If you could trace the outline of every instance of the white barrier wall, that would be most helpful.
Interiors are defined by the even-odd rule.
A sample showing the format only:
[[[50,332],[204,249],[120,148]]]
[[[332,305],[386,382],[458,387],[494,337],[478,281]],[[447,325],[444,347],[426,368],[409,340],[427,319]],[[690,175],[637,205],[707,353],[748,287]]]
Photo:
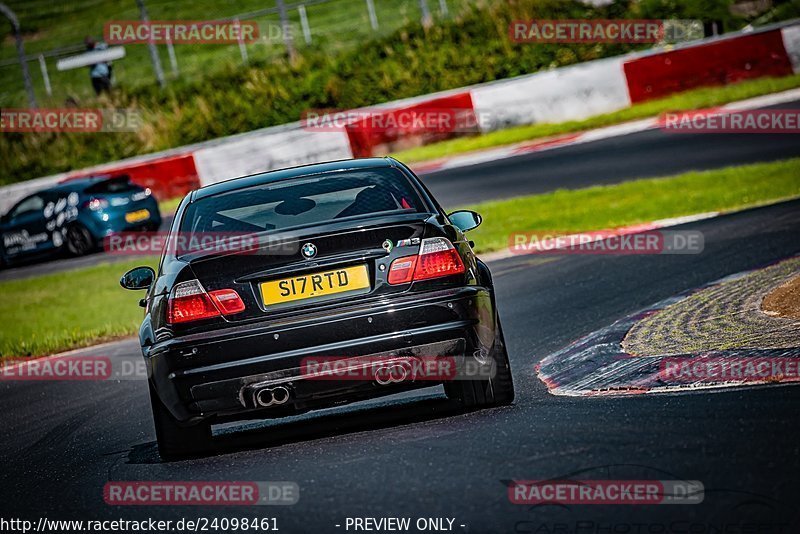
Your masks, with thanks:
[[[795,26],[790,26],[782,29],[782,37],[785,49],[791,61],[795,73],[800,73],[800,25]]]
[[[266,171],[305,164],[341,159],[353,158],[347,134],[342,131],[305,131],[298,124],[293,128],[281,127],[259,131],[222,144],[200,149],[194,152],[195,163],[202,186],[224,180]]]
[[[585,119],[591,116],[616,111],[631,106],[622,64],[629,57],[623,56],[593,61],[563,68],[531,74],[471,88],[474,109],[484,131],[490,131],[513,125],[560,122]]]
[[[369,109],[393,109],[469,91],[476,115],[483,131],[496,130],[506,126],[579,120],[623,109],[631,105],[623,64],[642,53],[634,53],[478,85],[376,105]],[[213,140],[103,165],[96,168],[154,161],[172,154],[193,153],[199,181],[203,185],[241,176],[291,166],[353,157],[346,132],[303,130],[298,122]],[[0,188],[0,213],[4,212],[23,196],[39,189],[45,188],[65,178],[65,173]],[[795,20],[768,28],[763,28],[757,31],[781,30],[784,48],[790,58],[794,71],[800,73],[800,24]],[[715,38],[682,44],[679,48],[688,48],[719,39]],[[724,37],[735,39],[743,33]]]

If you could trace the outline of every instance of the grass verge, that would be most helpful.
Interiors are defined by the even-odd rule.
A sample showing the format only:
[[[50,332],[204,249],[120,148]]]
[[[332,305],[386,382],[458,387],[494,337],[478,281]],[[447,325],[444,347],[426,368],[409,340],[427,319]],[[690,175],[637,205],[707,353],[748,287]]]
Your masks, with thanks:
[[[733,210],[793,197],[800,196],[800,158],[773,163],[749,165],[704,172],[693,172],[667,178],[638,180],[610,186],[601,186],[578,190],[561,190],[551,193],[468,206],[484,215],[484,224],[470,234],[480,253],[501,249],[508,245],[508,236],[511,232],[538,230],[578,231],[609,228],[664,218],[711,211]],[[146,264],[155,265],[156,258],[138,258],[128,262],[102,263],[94,267],[20,280],[0,283],[0,292],[4,297],[0,302],[0,356],[42,355],[134,334],[138,329],[143,312],[136,304],[142,293],[125,291],[118,286],[119,275],[133,266]]]
[[[509,200],[488,202],[466,207],[482,214],[485,222],[470,235],[479,253],[503,249],[508,246],[509,233],[545,230],[573,232],[613,228],[666,218],[715,211],[730,211],[800,196],[800,157],[777,162],[731,167],[711,171],[691,172],[667,178],[643,179],[607,186],[599,186],[576,190],[560,190],[545,194],[519,197]]]
[[[160,213],[163,217],[174,214],[183,198],[183,196],[162,200],[158,202]]]
[[[136,304],[145,293],[122,290],[117,281],[126,270],[139,265],[156,265],[157,260],[154,256],[115,263],[102,263],[96,266],[26,279],[2,282],[0,288],[3,298],[0,304],[0,357],[12,357],[49,354],[68,349],[82,347],[136,333],[144,311]]]
[[[800,74],[786,77],[750,80],[725,86],[696,89],[677,94],[661,99],[635,105],[619,111],[592,117],[585,120],[553,124],[545,123],[513,127],[477,136],[458,138],[396,152],[393,156],[406,163],[425,161],[458,154],[564,134],[588,130],[655,116],[663,113],[701,109],[717,106],[737,101],[800,87]]]

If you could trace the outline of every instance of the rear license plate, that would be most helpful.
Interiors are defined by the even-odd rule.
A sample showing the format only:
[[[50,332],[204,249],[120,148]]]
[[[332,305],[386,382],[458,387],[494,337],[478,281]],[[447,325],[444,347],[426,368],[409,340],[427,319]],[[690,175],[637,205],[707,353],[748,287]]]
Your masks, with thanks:
[[[134,211],[126,213],[125,218],[126,223],[134,223],[142,221],[147,219],[151,216],[149,210],[145,209]]]
[[[348,292],[367,289],[370,287],[368,272],[366,265],[357,266],[301,275],[262,283],[260,287],[263,301],[266,306]]]

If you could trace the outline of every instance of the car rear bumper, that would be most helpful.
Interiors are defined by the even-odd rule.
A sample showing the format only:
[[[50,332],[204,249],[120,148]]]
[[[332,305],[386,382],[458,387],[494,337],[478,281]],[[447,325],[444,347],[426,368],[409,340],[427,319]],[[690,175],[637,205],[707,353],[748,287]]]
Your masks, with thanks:
[[[151,198],[123,207],[110,208],[101,212],[89,212],[79,219],[92,233],[96,239],[100,240],[113,234],[123,232],[146,231],[156,231],[161,226],[162,220],[157,203]],[[141,212],[145,210],[148,212],[146,217],[128,221],[125,216],[132,212]]]
[[[471,358],[475,354],[488,355],[495,337],[495,311],[490,289],[469,286],[460,288],[392,297],[391,301],[343,307],[323,315],[309,313],[280,323],[262,322],[168,340],[144,349],[150,377],[161,400],[178,421],[189,422],[212,418],[218,421],[282,416],[401,391],[405,389],[436,385],[443,381],[431,377],[380,384],[366,375],[357,376],[309,377],[309,361],[318,362],[330,357],[336,361],[362,362],[364,357],[372,361],[392,361],[424,358],[461,357]],[[262,406],[255,399],[257,389],[285,387],[289,396],[286,402]]]

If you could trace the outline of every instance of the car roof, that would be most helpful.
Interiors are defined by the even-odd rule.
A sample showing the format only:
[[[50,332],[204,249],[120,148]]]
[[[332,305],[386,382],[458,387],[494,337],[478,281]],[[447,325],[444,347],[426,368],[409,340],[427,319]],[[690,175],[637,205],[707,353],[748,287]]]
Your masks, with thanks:
[[[227,192],[272,182],[293,178],[331,172],[370,168],[398,168],[401,164],[392,158],[370,158],[339,160],[330,162],[310,164],[265,172],[218,182],[195,190],[192,194],[192,201]]]
[[[37,193],[50,192],[67,192],[80,191],[96,183],[112,179],[113,178],[120,178],[106,175],[101,175],[99,176],[93,176],[71,179],[57,184],[49,188],[38,191]]]
[[[85,177],[70,179],[56,184],[50,187],[41,189],[25,195],[17,200],[6,212],[7,214],[22,202],[28,198],[45,193],[65,193],[80,192],[94,184],[104,181],[122,177],[122,175],[115,176],[105,175],[86,176]]]

